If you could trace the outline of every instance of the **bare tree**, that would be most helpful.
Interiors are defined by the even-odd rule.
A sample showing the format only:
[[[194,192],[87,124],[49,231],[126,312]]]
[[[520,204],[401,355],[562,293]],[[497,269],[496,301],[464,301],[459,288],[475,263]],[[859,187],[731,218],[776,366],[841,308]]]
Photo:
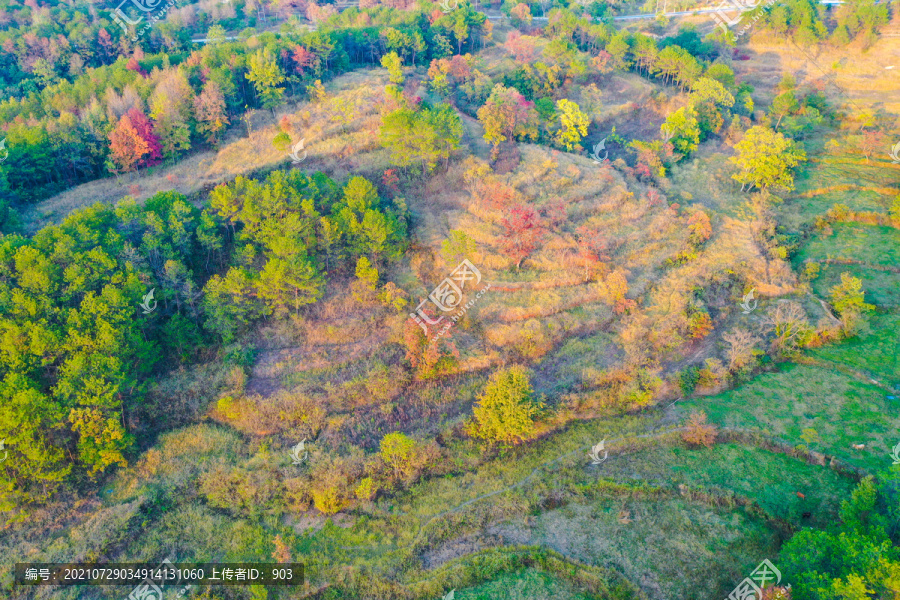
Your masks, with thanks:
[[[742,328],[738,328],[723,335],[723,340],[730,345],[727,355],[729,362],[729,370],[733,372],[739,371],[752,364],[754,357],[757,352],[756,347],[760,340],[758,337],[748,330]]]
[[[773,349],[782,354],[789,354],[794,352],[802,345],[803,339],[807,336],[811,329],[804,310],[798,302],[792,301],[780,301],[769,315],[769,321],[774,328],[775,338],[773,342]]]

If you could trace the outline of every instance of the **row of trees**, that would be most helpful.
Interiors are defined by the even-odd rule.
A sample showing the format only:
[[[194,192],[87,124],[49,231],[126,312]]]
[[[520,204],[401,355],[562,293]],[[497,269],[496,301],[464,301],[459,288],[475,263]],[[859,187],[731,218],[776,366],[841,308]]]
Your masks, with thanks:
[[[84,74],[85,70],[109,65],[140,50],[150,53],[163,52],[173,53],[191,51],[193,44],[191,39],[203,34],[215,23],[230,29],[256,26],[259,3],[236,0],[225,5],[202,6],[194,5],[185,9],[168,10],[168,19],[157,23],[133,42],[133,31],[125,32],[113,19],[114,6],[93,8],[85,5],[70,5],[59,2],[39,4],[35,2],[5,3],[0,8],[0,45],[4,53],[1,67],[0,93],[4,97],[24,98],[61,81],[73,82]]]
[[[49,78],[45,85],[30,89],[0,104],[0,120],[9,124],[6,134],[9,157],[0,167],[0,194],[3,203],[35,201],[82,182],[106,175],[110,170],[121,172],[176,158],[199,142],[216,143],[227,124],[248,107],[274,109],[291,97],[303,96],[309,85],[362,64],[375,64],[389,51],[409,64],[449,56],[453,51],[478,45],[489,25],[483,15],[463,6],[450,14],[428,19],[425,12],[384,9],[349,10],[313,33],[262,34],[252,49],[245,42],[229,43],[221,26],[209,30],[210,43],[186,57],[164,53],[146,55],[139,49],[128,59],[120,58],[113,64],[74,74],[71,79]]]
[[[836,8],[832,24],[826,20],[824,12],[814,0],[788,0],[776,4],[768,10],[759,10],[759,25],[768,29],[780,37],[790,37],[802,45],[812,45],[827,40],[835,46],[844,46],[854,39],[862,39],[867,44],[873,43],[880,27],[889,22],[889,5],[871,0],[850,0]]]

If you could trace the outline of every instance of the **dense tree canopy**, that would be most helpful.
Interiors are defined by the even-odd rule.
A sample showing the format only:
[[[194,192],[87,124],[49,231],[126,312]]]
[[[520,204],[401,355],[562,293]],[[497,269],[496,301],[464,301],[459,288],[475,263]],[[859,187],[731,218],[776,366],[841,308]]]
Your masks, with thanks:
[[[61,225],[48,227],[29,239],[14,235],[0,236],[0,439],[5,439],[11,455],[0,470],[0,489],[3,506],[48,498],[61,483],[80,473],[92,475],[125,463],[133,441],[128,416],[141,408],[145,378],[152,372],[160,356],[189,357],[218,336],[229,340],[258,318],[291,314],[322,297],[327,271],[349,273],[362,255],[376,263],[401,254],[406,236],[405,215],[397,207],[381,202],[373,185],[362,177],[352,177],[343,189],[320,173],[309,178],[297,171],[275,171],[265,182],[242,178],[213,190],[209,209],[199,210],[174,191],[155,195],[142,207],[129,199],[114,207],[99,205],[72,213]]]

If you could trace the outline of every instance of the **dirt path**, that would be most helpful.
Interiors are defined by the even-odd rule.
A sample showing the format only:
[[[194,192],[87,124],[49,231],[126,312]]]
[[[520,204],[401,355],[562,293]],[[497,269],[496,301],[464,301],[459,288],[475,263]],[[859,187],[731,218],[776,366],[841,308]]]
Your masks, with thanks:
[[[458,110],[457,112],[462,120],[464,128],[464,136],[465,144],[471,149],[471,154],[483,160],[490,161],[491,147],[484,139],[484,130],[480,122]]]

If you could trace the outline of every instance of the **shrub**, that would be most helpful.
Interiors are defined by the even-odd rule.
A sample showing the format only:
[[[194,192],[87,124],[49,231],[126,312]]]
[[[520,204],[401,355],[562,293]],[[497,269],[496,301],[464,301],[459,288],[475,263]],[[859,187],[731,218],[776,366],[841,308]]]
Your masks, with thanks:
[[[200,477],[200,490],[211,506],[224,509],[236,515],[243,514],[257,515],[263,512],[280,512],[280,505],[278,499],[281,493],[281,483],[275,473],[262,470],[249,471],[239,468],[231,469],[220,467]]]
[[[704,411],[694,412],[690,415],[685,431],[682,434],[682,439],[691,446],[703,446],[710,448],[714,445],[716,437],[716,429],[714,425],[707,423],[707,417]]]
[[[446,322],[438,321],[429,315],[429,319],[435,320],[436,324],[430,326],[427,335],[417,323],[411,319],[406,320],[403,339],[406,350],[406,358],[413,368],[417,370],[419,376],[426,379],[451,369],[458,363],[459,352],[451,338],[454,329],[444,329]]]
[[[271,557],[280,563],[288,563],[292,562],[292,557],[289,546],[282,539],[281,534],[275,536],[273,541],[274,547],[274,551]]]
[[[711,388],[720,385],[728,373],[727,369],[719,359],[711,358],[705,360],[703,368],[700,368],[698,386],[704,388]]]
[[[861,279],[854,277],[849,273],[845,272],[841,274],[841,283],[833,287],[830,291],[832,303],[837,311],[843,315],[848,312],[857,313],[874,309],[874,306],[865,303]]]
[[[401,311],[407,306],[409,302],[407,298],[408,294],[401,288],[397,287],[395,283],[391,282],[387,282],[382,288],[378,295],[378,300],[385,305],[393,307],[396,311]]]
[[[862,281],[846,272],[841,274],[841,283],[833,287],[830,291],[833,306],[840,313],[843,331],[847,335],[851,335],[857,331],[863,322],[862,313],[874,310],[874,306],[864,302],[864,292],[862,288]]]
[[[900,194],[894,198],[891,206],[889,210],[889,213],[892,218],[896,220],[900,220]]]
[[[380,455],[385,464],[394,471],[395,476],[408,475],[411,465],[413,461],[416,448],[416,441],[400,432],[387,434],[381,441],[380,446]]]
[[[378,486],[371,477],[365,477],[360,482],[355,491],[356,498],[365,501],[373,500],[379,491]]]
[[[309,488],[309,482],[302,478],[289,478],[284,481],[284,487],[285,489],[284,498],[287,509],[296,512],[303,512],[309,509],[312,500]]]
[[[694,339],[701,339],[707,336],[713,329],[713,324],[710,315],[704,311],[694,313],[690,316],[688,325],[690,337]]]
[[[280,132],[273,138],[272,143],[273,147],[282,152],[287,152],[291,147],[291,139],[289,135],[284,132]]]
[[[704,211],[698,211],[692,215],[688,220],[689,240],[694,246],[699,245],[709,240],[713,232],[711,222],[709,217]]]
[[[312,497],[315,508],[324,514],[329,515],[339,512],[350,505],[349,499],[346,498],[342,490],[335,486],[321,486],[319,487],[314,487],[312,491]]]
[[[728,365],[728,369],[739,376],[742,376],[751,371],[757,363],[757,358],[762,352],[755,347],[761,341],[749,330],[737,328],[723,335],[722,340],[730,346],[727,351]]]
[[[699,367],[695,365],[692,365],[680,373],[678,382],[682,395],[686,397],[690,396],[694,391],[699,380]]]
[[[362,473],[361,464],[346,459],[336,458],[330,460],[326,460],[319,464],[313,472],[310,492],[315,508],[324,514],[333,514],[352,506],[354,502],[355,483]]]
[[[844,222],[849,220],[853,213],[849,206],[845,204],[835,204],[826,214],[829,219],[834,222]]]
[[[805,268],[803,274],[803,278],[808,281],[812,281],[818,277],[821,271],[821,264],[814,262],[806,263]]]
[[[375,292],[379,278],[378,270],[374,267],[369,259],[365,257],[360,257],[357,261],[355,272],[357,279],[351,283],[351,291],[355,300],[362,303],[371,303],[375,298]]]

